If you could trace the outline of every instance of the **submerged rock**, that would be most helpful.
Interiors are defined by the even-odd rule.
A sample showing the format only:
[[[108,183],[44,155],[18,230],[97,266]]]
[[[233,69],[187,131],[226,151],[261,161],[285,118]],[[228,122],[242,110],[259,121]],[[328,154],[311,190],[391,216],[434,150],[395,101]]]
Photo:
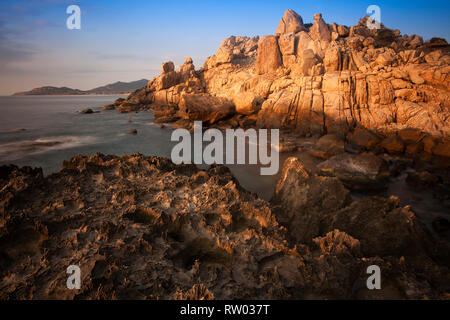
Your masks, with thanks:
[[[345,152],[344,148],[345,144],[343,138],[335,134],[329,134],[320,138],[311,150],[309,151],[311,155],[323,159],[328,159],[332,157]]]
[[[344,153],[345,154],[338,155],[318,165],[321,174],[336,177],[343,182],[345,186],[353,190],[375,190],[384,188],[389,178],[389,169],[387,163],[379,157],[371,153],[364,153],[355,155]]]
[[[92,114],[95,112],[90,108],[86,108],[88,109],[82,109],[84,110],[80,111],[80,114]]]

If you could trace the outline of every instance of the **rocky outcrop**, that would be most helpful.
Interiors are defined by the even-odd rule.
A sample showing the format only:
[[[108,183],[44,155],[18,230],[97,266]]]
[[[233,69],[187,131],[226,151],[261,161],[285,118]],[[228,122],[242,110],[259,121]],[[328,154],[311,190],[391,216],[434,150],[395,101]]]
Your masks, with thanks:
[[[259,74],[274,73],[282,64],[282,58],[280,50],[278,43],[278,38],[275,36],[264,36],[259,40],[258,45],[258,54],[256,68],[256,73]]]
[[[277,35],[295,33],[306,30],[305,26],[303,24],[303,20],[301,16],[299,15],[294,11],[290,9],[288,9],[284,14],[283,18],[280,21],[277,29],[276,32]]]
[[[225,98],[214,97],[207,95],[194,94],[190,95],[182,95],[179,105],[180,110],[179,112],[184,118],[196,121],[200,121],[208,123],[213,123],[234,113],[235,107],[233,103]]]
[[[420,290],[434,290],[429,286],[444,275],[450,264],[450,257],[448,253],[448,244],[435,240],[423,230],[415,215],[409,207],[400,207],[398,198],[367,197],[350,203],[349,193],[337,178],[320,177],[312,173],[296,158],[290,158],[286,161],[272,201],[274,213],[282,225],[286,227],[290,237],[301,243],[313,243],[321,248],[322,274],[330,280],[336,272],[341,275],[336,281],[341,283],[335,288],[329,281],[327,290],[346,287],[353,269],[358,274],[356,266],[357,257],[361,257],[365,261],[371,261],[389,274],[384,280],[383,288],[390,287],[383,294],[406,297],[411,294],[421,296]],[[431,272],[427,275],[436,278],[430,282],[420,284],[416,276],[412,276],[416,273]],[[402,270],[408,270],[409,275],[402,279],[393,277],[398,266]],[[450,281],[445,280],[445,291],[449,290]],[[353,294],[369,299],[363,292]],[[434,261],[440,261],[441,269],[437,268]],[[406,293],[402,288],[408,287],[412,290]],[[349,260],[343,258],[345,255]]]
[[[150,81],[146,88],[136,91],[118,106],[119,110],[134,110],[130,105],[153,109],[165,106],[177,112],[183,95],[206,95],[223,98],[233,101],[237,115],[256,116],[256,126],[270,128],[284,128],[306,135],[337,134],[343,136],[352,133],[355,128],[368,129],[380,140],[394,136],[404,128],[413,128],[434,139],[436,145],[443,144],[448,147],[446,140],[450,133],[450,64],[449,47],[445,41],[425,42],[417,35],[402,35],[399,30],[392,30],[383,25],[379,30],[367,28],[368,16],[361,19],[357,25],[349,27],[325,22],[321,14],[315,14],[312,25],[303,24],[303,19],[295,12],[288,10],[281,20],[275,35],[251,38],[233,36],[223,41],[215,54],[207,60],[198,72],[194,68],[190,58],[177,70],[168,62],[160,76]],[[422,149],[419,142],[411,146],[407,145],[401,150],[390,143],[382,144],[388,152],[420,153]],[[442,148],[438,147],[434,153],[443,156]]]
[[[323,299],[413,299],[446,298],[450,289],[448,246],[424,232],[409,207],[399,207],[398,200],[373,197],[351,202],[349,192],[338,179],[318,176],[308,171],[296,157],[286,160],[273,200],[269,203],[242,189],[225,166],[213,166],[205,172],[192,165],[174,165],[168,159],[137,154],[118,157],[98,154],[92,156],[77,156],[64,163],[61,172],[44,177],[41,170],[11,166],[0,167],[0,274],[0,299]],[[376,264],[382,269],[382,290],[367,290],[367,267]],[[66,270],[71,264],[81,267],[81,290],[68,290]]]

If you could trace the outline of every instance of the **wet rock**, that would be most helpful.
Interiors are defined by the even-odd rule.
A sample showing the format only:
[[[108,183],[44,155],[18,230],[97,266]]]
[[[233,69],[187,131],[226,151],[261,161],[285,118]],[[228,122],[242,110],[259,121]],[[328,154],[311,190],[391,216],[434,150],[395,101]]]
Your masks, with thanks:
[[[383,189],[389,177],[389,172],[387,163],[381,158],[370,153],[364,153],[355,155],[344,153],[345,154],[338,155],[318,165],[321,174],[336,177],[343,182],[345,186],[353,190],[372,190]]]
[[[336,155],[344,153],[344,140],[339,136],[335,134],[329,134],[320,138],[316,143],[313,148],[309,151],[311,155],[323,159],[328,159]]]
[[[409,172],[406,179],[407,184],[411,187],[415,189],[421,190],[426,189],[432,187],[438,183],[439,183],[439,178],[436,176],[426,171],[423,171],[419,172]]]
[[[405,149],[405,145],[403,141],[400,137],[396,136],[392,136],[385,139],[381,142],[381,145],[387,152],[392,154],[403,153]]]
[[[424,145],[422,142],[418,142],[416,143],[412,143],[407,145],[405,151],[406,154],[417,154],[421,153],[424,149]]]
[[[92,114],[95,112],[90,108],[86,108],[88,109],[82,109],[84,110],[80,111],[80,114]]]
[[[367,129],[363,128],[356,128],[355,130],[347,135],[347,138],[348,142],[363,150],[370,150],[374,148],[378,145],[381,141],[380,137],[371,131]]]
[[[444,238],[450,239],[450,220],[445,218],[440,217],[433,220],[432,224],[434,231],[438,233],[441,237],[446,237]]]

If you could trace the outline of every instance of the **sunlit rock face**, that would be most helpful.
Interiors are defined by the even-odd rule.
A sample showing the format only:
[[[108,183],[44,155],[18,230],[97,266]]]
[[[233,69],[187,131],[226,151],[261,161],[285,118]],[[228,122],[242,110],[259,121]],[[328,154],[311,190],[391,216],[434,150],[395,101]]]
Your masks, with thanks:
[[[426,137],[434,139],[425,152],[441,156],[450,148],[449,136],[450,132],[450,61],[449,48],[445,41],[423,43],[422,37],[402,35],[399,30],[390,30],[382,24],[380,30],[367,28],[368,17],[362,18],[357,25],[350,27],[326,22],[321,13],[314,16],[311,24],[304,24],[303,17],[291,10],[287,10],[280,22],[275,34],[252,38],[232,36],[224,40],[215,54],[208,58],[201,70],[195,70],[192,59],[188,58],[177,70],[171,62],[163,64],[163,73],[118,104],[117,108],[123,112],[146,108],[158,110],[156,115],[172,121],[182,119],[187,126],[193,120],[178,111],[184,95],[200,95],[222,98],[228,101],[222,103],[227,118],[210,117],[210,125],[232,119],[227,123],[232,126],[244,122],[258,127],[285,128],[307,135],[339,134],[343,136],[357,128],[370,130],[381,137],[389,137],[406,128],[418,129]],[[420,145],[408,146],[409,142],[404,141],[404,152],[415,152],[422,149]],[[218,113],[217,104],[212,103],[210,113]],[[229,104],[235,104],[235,108],[230,108]]]

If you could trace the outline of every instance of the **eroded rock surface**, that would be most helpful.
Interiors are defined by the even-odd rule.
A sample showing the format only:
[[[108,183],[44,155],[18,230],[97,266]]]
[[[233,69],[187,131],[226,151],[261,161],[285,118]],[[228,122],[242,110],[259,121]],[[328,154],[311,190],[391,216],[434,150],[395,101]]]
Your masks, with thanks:
[[[273,201],[269,203],[242,189],[225,166],[213,166],[207,171],[201,171],[191,165],[174,166],[168,159],[137,154],[119,157],[97,154],[93,156],[77,156],[65,162],[60,172],[44,177],[41,170],[11,166],[0,167],[0,299],[300,299],[307,298],[370,299],[389,298],[396,299],[449,298],[449,246],[425,233],[408,207],[400,208],[398,200],[373,197],[351,202],[349,193],[338,179],[318,176],[309,172],[296,157],[287,160]],[[383,289],[371,291],[366,288],[367,267],[374,264],[381,266]],[[68,290],[66,269],[70,265],[80,265],[82,277],[81,290]]]

